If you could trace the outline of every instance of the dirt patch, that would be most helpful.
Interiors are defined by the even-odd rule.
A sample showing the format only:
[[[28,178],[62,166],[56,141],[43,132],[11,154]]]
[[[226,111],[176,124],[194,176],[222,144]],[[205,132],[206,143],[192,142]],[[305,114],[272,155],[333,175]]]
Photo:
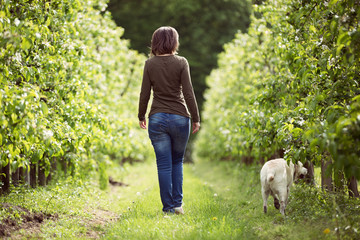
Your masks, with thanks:
[[[54,220],[58,218],[57,214],[54,215],[41,212],[30,212],[29,210],[17,205],[12,205],[8,203],[2,203],[0,206],[1,210],[6,212],[10,215],[3,219],[0,223],[0,237],[10,237],[12,233],[21,229],[25,229],[35,233],[35,232],[39,231],[40,227],[44,220],[49,219]]]
[[[130,185],[128,184],[114,180],[112,177],[109,177],[109,183],[114,186],[119,186],[126,187]]]
[[[99,237],[104,233],[103,230],[107,224],[117,221],[120,217],[121,216],[117,214],[108,210],[97,208],[95,209],[87,209],[87,213],[88,211],[93,217],[90,219],[82,219],[82,222],[86,225],[88,230],[86,234],[87,239],[88,238],[95,239],[101,238]]]

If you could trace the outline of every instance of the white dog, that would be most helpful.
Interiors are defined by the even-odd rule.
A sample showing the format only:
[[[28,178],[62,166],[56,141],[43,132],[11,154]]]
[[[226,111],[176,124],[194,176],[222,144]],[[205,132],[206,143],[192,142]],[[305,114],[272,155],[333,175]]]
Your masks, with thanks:
[[[262,193],[264,212],[267,213],[267,202],[269,194],[273,196],[274,200],[274,205],[278,210],[280,206],[280,210],[281,214],[285,215],[285,209],[287,204],[290,187],[294,181],[296,181],[302,175],[307,175],[307,169],[303,167],[303,165],[300,161],[296,166],[291,161],[289,167],[286,161],[282,158],[278,159],[271,160],[265,163],[261,170],[260,174],[262,189]]]

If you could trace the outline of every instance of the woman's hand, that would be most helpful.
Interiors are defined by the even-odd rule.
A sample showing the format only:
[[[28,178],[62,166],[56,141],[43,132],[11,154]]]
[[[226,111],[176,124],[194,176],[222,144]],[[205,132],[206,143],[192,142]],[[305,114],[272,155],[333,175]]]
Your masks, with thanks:
[[[199,131],[200,127],[200,122],[194,122],[192,126],[192,134],[193,134]]]
[[[139,124],[142,129],[147,129],[146,124],[146,119],[142,121],[139,121]]]

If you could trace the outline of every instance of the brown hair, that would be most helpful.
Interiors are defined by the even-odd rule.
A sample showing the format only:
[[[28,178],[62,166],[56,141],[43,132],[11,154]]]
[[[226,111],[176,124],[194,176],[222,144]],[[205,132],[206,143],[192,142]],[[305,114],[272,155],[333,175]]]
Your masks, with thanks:
[[[167,54],[171,54],[176,53],[177,50],[179,45],[179,36],[177,32],[174,28],[169,26],[164,26],[166,27],[161,27],[156,30],[155,31],[152,36],[151,45],[151,49],[150,56],[157,55]]]

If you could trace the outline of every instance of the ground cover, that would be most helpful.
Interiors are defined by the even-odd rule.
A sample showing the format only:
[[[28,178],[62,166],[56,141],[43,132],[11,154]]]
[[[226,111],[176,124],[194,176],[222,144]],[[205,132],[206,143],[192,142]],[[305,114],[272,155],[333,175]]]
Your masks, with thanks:
[[[23,188],[13,189],[9,195],[0,197],[0,237],[4,237],[14,239],[32,238],[37,239],[92,239],[101,237],[104,233],[104,230],[109,223],[118,220],[123,212],[127,210],[131,204],[148,185],[143,183],[145,175],[143,174],[144,166],[139,165],[131,167],[128,164],[122,167],[118,166],[114,166],[110,168],[108,173],[112,178],[114,182],[104,191],[99,189],[99,180],[94,176],[89,175],[86,179],[74,179],[70,177],[55,184],[42,188],[31,189]],[[119,182],[129,184],[125,187],[119,186]],[[38,216],[44,216],[40,221]]]
[[[13,191],[10,195],[0,198],[2,225],[11,218],[15,226],[3,236],[13,239],[33,238],[58,239],[199,239],[359,239],[359,200],[348,199],[345,195],[323,193],[316,187],[310,188],[304,185],[297,185],[292,189],[285,219],[273,206],[270,199],[268,215],[263,213],[259,177],[260,165],[248,166],[232,162],[218,162],[198,161],[194,164],[185,164],[184,169],[184,203],[185,215],[166,215],[162,214],[155,163],[148,163],[111,167],[108,172],[114,181],[125,183],[127,187],[109,185],[108,189],[104,191],[99,190],[97,181],[75,181],[70,178],[55,185],[33,190],[19,189]],[[43,216],[41,221],[29,226],[25,224],[30,215],[35,223],[38,215]]]
[[[358,200],[349,199],[344,195],[337,194],[333,195],[325,194],[317,187],[310,188],[305,185],[296,185],[292,190],[285,219],[274,207],[270,207],[267,215],[263,213],[259,176],[260,165],[248,166],[232,162],[222,162],[218,163],[205,161],[199,161],[194,164],[185,166],[184,181],[184,208],[186,212],[185,216],[169,215],[164,216],[159,210],[161,208],[158,195],[158,189],[156,183],[149,191],[145,197],[138,200],[134,205],[132,210],[123,215],[121,219],[110,226],[105,235],[105,239],[113,239],[122,237],[126,239],[357,239],[358,235],[360,209]]]

